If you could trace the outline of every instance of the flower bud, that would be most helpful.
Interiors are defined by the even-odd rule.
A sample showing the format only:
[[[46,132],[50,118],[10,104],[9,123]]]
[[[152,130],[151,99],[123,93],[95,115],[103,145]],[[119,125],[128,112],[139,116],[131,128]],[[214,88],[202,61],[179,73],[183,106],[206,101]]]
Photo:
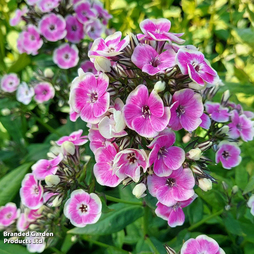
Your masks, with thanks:
[[[140,183],[138,184],[134,187],[134,188],[132,192],[135,197],[136,195],[136,199],[137,197],[138,199],[143,197],[147,195],[143,193],[146,191],[146,185],[144,183]]]
[[[165,106],[169,106],[171,103],[172,99],[172,95],[168,92],[166,92],[163,96],[163,101],[165,105]]]
[[[203,170],[198,166],[194,164],[194,165],[191,166],[191,170],[192,170],[194,174],[201,176],[205,175],[204,174]]]
[[[52,187],[58,185],[59,181],[60,183],[60,178],[56,175],[49,175],[45,177],[45,181],[47,186],[50,187]]]
[[[189,88],[196,90],[198,90],[198,91],[206,88],[204,87],[206,86],[202,86],[195,82],[192,82],[188,84]]]
[[[130,142],[130,138],[128,137],[123,137],[125,138],[121,139],[119,149],[120,151],[125,149],[129,146]]]
[[[55,217],[54,214],[50,213],[48,213],[47,216],[50,220],[51,219]]]
[[[34,224],[30,224],[32,225],[29,225],[29,229],[32,230],[34,230],[38,228],[38,225]]]
[[[199,148],[202,152],[208,150],[213,144],[213,142],[209,140],[204,142],[203,142],[197,145],[196,148]]]
[[[54,75],[53,71],[49,68],[47,68],[43,71],[45,72],[43,73],[46,78],[52,78]]]
[[[11,111],[7,108],[5,108],[1,110],[1,113],[3,116],[7,116],[11,114]]]
[[[111,68],[111,64],[110,60],[104,57],[100,56],[96,56],[95,58],[94,65],[97,71],[108,72],[110,72]]]
[[[61,205],[63,198],[63,197],[58,196],[53,200],[52,205],[52,207],[57,207]]]
[[[158,93],[164,91],[165,89],[165,82],[163,81],[159,81],[157,82],[156,82],[154,86],[154,90]]]
[[[230,205],[226,205],[225,208],[226,211],[228,211],[232,208],[231,207]]]
[[[198,179],[198,184],[201,189],[206,192],[207,190],[211,190],[212,188],[212,181],[210,179],[204,178],[200,178],[202,179]]]
[[[193,148],[195,149],[191,149],[186,155],[187,158],[193,160],[199,160],[202,154],[202,151],[198,148]]]
[[[222,96],[221,103],[224,107],[227,103],[230,97],[230,93],[229,90],[226,90],[223,94]]]
[[[219,129],[216,133],[217,136],[220,136],[228,134],[229,130],[229,126],[225,125]]]
[[[131,178],[127,178],[123,180],[122,184],[125,186],[130,185],[128,184],[132,183],[132,179]]]
[[[167,254],[176,254],[176,253],[172,248],[165,244],[165,249],[166,247]]]
[[[72,142],[68,141],[64,141],[66,142],[62,143],[61,148],[62,153],[65,155],[74,155],[75,153],[75,146]]]
[[[232,194],[236,194],[237,193],[239,189],[237,185],[233,186],[232,190]]]
[[[222,185],[225,191],[226,190],[228,189],[228,186],[226,182],[222,181]]]

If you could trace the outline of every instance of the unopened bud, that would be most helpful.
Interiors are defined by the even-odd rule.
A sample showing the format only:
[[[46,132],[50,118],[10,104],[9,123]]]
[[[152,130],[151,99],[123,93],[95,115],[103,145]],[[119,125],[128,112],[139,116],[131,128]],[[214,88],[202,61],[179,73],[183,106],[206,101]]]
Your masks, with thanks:
[[[202,179],[198,179],[198,184],[201,189],[206,192],[207,190],[211,190],[212,188],[212,181],[210,179],[204,178],[200,178]]]
[[[132,183],[132,179],[131,178],[127,178],[123,180],[122,184],[125,186],[130,185],[128,184]]]
[[[192,82],[188,84],[189,88],[194,89],[199,91],[200,90],[205,89],[205,86],[202,86],[195,82]]]
[[[49,213],[48,215],[47,213],[47,217],[50,219],[54,218],[55,216],[53,214]]]
[[[232,194],[236,194],[238,192],[239,188],[236,184],[235,186],[233,186],[232,190]]]
[[[30,224],[29,227],[30,230],[34,230],[38,228],[38,225],[34,224]]]
[[[205,174],[204,173],[202,169],[198,166],[194,164],[194,165],[191,166],[191,170],[192,170],[194,174],[201,176]]]
[[[222,185],[225,191],[226,190],[228,189],[228,184],[227,186],[226,182],[222,181]]]
[[[217,136],[220,136],[228,134],[229,130],[229,126],[225,125],[219,129],[216,133]]]
[[[186,155],[187,158],[193,160],[199,160],[202,154],[202,150],[201,152],[200,148],[193,148],[195,149],[191,149]]]
[[[52,187],[58,185],[60,181],[60,178],[56,175],[49,175],[45,177],[45,181],[47,186]]]
[[[203,142],[197,145],[196,148],[199,148],[202,152],[208,150],[213,144],[213,142],[209,140],[204,142]]]
[[[228,211],[232,208],[231,207],[230,205],[226,205],[225,208],[226,211]]]
[[[11,111],[7,108],[5,108],[1,110],[1,113],[3,116],[7,116],[11,114]]]
[[[163,81],[159,81],[157,82],[156,82],[154,86],[154,90],[158,93],[164,91],[165,89],[165,82]]]
[[[166,247],[167,254],[176,254],[176,253],[172,248],[165,244],[165,249]]]
[[[52,207],[57,207],[61,205],[63,198],[64,197],[60,197],[58,196],[53,200],[52,205]]]
[[[165,106],[169,106],[171,103],[172,99],[172,95],[167,91],[168,92],[164,93],[163,97],[163,101]]]
[[[119,149],[120,151],[125,149],[129,146],[130,142],[130,138],[129,137],[125,137],[121,139]]]
[[[97,71],[106,72],[110,72],[111,68],[111,64],[110,60],[104,57],[100,56],[96,56],[95,58],[94,65]]]
[[[229,90],[226,90],[223,94],[222,96],[221,103],[224,107],[227,103],[230,97],[230,93]]]
[[[72,142],[68,141],[64,141],[66,142],[62,143],[61,148],[62,153],[65,155],[74,155],[75,153],[75,146]]]
[[[54,75],[53,71],[49,68],[46,68],[44,71],[44,76],[47,78],[52,78]]]
[[[134,188],[132,192],[135,197],[136,195],[136,199],[137,197],[138,199],[143,197],[147,195],[143,193],[146,191],[146,185],[144,183],[140,183],[138,184],[134,187]]]

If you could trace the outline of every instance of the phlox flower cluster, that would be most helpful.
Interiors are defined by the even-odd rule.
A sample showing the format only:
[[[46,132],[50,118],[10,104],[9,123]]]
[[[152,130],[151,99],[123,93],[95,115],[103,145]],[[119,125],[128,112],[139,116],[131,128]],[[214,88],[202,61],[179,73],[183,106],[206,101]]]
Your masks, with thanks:
[[[37,55],[39,50],[48,52],[47,42],[54,42],[53,61],[60,69],[68,69],[77,66],[79,60],[87,60],[82,52],[86,50],[83,45],[83,39],[87,36],[88,38],[93,40],[100,37],[104,33],[109,32],[106,28],[108,21],[112,16],[104,9],[102,4],[98,1],[83,0],[77,1],[49,0],[26,0],[27,5],[22,10],[17,9],[14,16],[10,21],[11,26],[17,26],[22,19],[26,24],[19,36],[17,43],[17,47],[20,53],[25,53],[35,55]],[[64,40],[66,43],[62,44]]]
[[[212,183],[217,181],[210,175],[208,166],[212,161],[206,154],[207,150],[212,149],[215,154],[215,162],[220,164],[226,169],[230,169],[238,165],[241,161],[241,151],[238,145],[243,141],[251,141],[254,135],[253,120],[253,113],[244,111],[240,105],[236,105],[229,101],[230,94],[227,90],[219,103],[212,100],[222,84],[216,72],[198,49],[192,45],[183,45],[182,33],[177,34],[170,32],[171,24],[169,20],[164,19],[152,20],[143,20],[140,25],[143,34],[122,36],[122,32],[116,32],[104,39],[99,38],[94,41],[88,54],[98,73],[96,74],[87,68],[85,72],[79,68],[78,75],[71,84],[69,101],[70,109],[70,120],[75,121],[79,117],[86,122],[89,129],[88,139],[96,161],[93,172],[98,183],[103,186],[114,187],[123,184],[135,183],[134,194],[139,198],[145,196],[146,190],[159,201],[155,212],[158,216],[168,221],[170,228],[184,224],[185,217],[182,209],[192,203],[197,197],[194,191],[195,184],[205,191],[212,189]],[[181,140],[175,138],[184,133],[185,137]],[[184,141],[190,144],[183,146]]]

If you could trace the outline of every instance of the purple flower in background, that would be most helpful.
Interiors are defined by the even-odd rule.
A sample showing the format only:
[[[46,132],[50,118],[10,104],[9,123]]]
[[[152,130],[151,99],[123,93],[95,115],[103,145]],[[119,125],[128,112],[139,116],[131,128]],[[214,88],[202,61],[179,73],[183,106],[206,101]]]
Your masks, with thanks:
[[[202,98],[200,94],[196,93],[192,90],[190,89],[183,89],[174,93],[172,101],[173,103],[170,110],[171,112],[171,117],[169,122],[169,126],[174,130],[179,130],[183,128],[188,131],[194,131],[201,123],[202,122],[201,117],[203,114],[203,107]]]
[[[77,19],[82,23],[85,24],[88,20],[96,18],[96,12],[95,10],[91,8],[91,6],[90,2],[86,1],[80,1],[74,5],[74,11],[75,11],[77,15]]]
[[[0,207],[0,227],[7,227],[13,223],[19,216],[19,211],[16,206],[16,204],[9,202],[4,206]]]
[[[129,128],[134,130],[140,135],[148,138],[155,137],[161,131],[165,129],[169,121],[170,117],[170,111],[169,107],[164,107],[163,101],[158,94],[154,91],[149,95],[148,88],[144,85],[139,85],[135,90],[130,93],[126,101],[126,105],[125,105],[123,110],[124,116],[126,123]]]
[[[211,120],[209,116],[206,114],[204,112],[200,118],[202,121],[202,122],[199,126],[207,130],[209,129],[211,124]]]
[[[28,5],[34,6],[39,0],[25,0]]]
[[[162,73],[167,69],[173,67],[175,64],[175,54],[168,50],[163,52],[164,53],[158,54],[157,52],[154,48],[149,45],[145,44],[140,44],[142,45],[139,45],[135,48],[131,58],[132,62],[139,68],[144,72],[149,74],[150,75],[154,75],[158,73]]]
[[[192,197],[194,194],[195,179],[192,172],[189,168],[182,168],[173,171],[170,176],[166,177],[159,177],[154,174],[149,176],[148,177],[148,188],[151,195],[157,198],[160,203],[167,206],[174,206],[177,202],[181,201],[185,201]]]
[[[217,163],[221,162],[224,169],[232,169],[230,168],[235,167],[240,164],[241,160],[241,156],[240,155],[241,151],[239,147],[236,144],[236,143],[225,141],[221,141],[218,147],[218,151],[216,153],[216,163]]]
[[[212,119],[217,122],[225,122],[229,121],[229,117],[230,115],[228,112],[228,108],[225,108],[220,105],[220,103],[215,103],[207,101],[205,104],[205,107],[208,114],[210,114],[211,118]]]
[[[195,193],[194,196],[185,201],[180,201],[178,202],[174,205],[169,207],[164,205],[159,202],[156,205],[157,207],[155,211],[156,215],[161,218],[167,221],[168,221],[168,225],[171,227],[182,226],[185,220],[185,216],[184,213],[182,209],[183,208],[189,205],[196,199],[197,195]]]
[[[204,57],[204,56],[201,52],[194,50],[185,48],[181,48],[177,53],[176,59],[176,63],[177,63],[182,73],[182,74],[187,75],[189,74],[190,78],[195,82],[202,86],[205,84],[204,81],[210,84],[214,83],[216,81],[217,75],[216,71],[210,66],[208,62]]]
[[[69,15],[65,18],[66,22],[66,28],[67,32],[66,39],[71,42],[74,43],[79,43],[84,37],[84,27],[82,23],[80,23],[76,17],[76,16]]]
[[[103,8],[103,4],[100,2],[95,2],[93,3],[93,7],[97,12],[97,18],[101,20],[103,25],[107,26],[108,20],[112,18],[112,15],[109,14],[108,11]]]
[[[64,69],[68,69],[74,67],[78,64],[79,58],[79,52],[76,46],[75,45],[71,45],[71,47],[68,43],[64,43],[66,44],[63,44],[59,47],[55,49],[53,55],[53,59],[54,63],[58,65],[59,68]]]
[[[12,73],[8,74],[7,74],[2,77],[1,82],[1,89],[6,92],[10,93],[15,91],[15,89],[16,91],[18,86],[20,82],[20,81],[17,75],[18,74]]]
[[[183,34],[183,33],[171,33],[167,32],[169,31],[171,27],[171,23],[169,20],[161,18],[162,19],[147,19],[143,20],[140,24],[140,28],[144,34],[145,39],[151,40],[162,41],[168,41],[172,42],[173,41],[179,43],[184,43],[184,40],[180,38]]]
[[[94,66],[94,64],[89,60],[85,60],[87,61],[82,62],[80,66],[84,72],[90,72],[94,74],[98,73],[97,72],[97,71]]]
[[[49,12],[50,12],[54,9],[58,7],[61,1],[62,0],[38,0],[40,1],[36,1],[38,2],[36,3],[40,11],[44,13]]]
[[[67,200],[64,206],[64,214],[70,221],[74,226],[78,227],[82,227],[82,228],[89,224],[93,224],[97,222],[101,216],[102,204],[100,199],[96,194],[92,193],[88,193],[81,189],[77,189],[79,190],[76,190],[71,193],[71,197]]]
[[[239,115],[237,111],[235,109],[232,113],[231,120],[232,122],[228,125],[229,127],[229,134],[228,132],[229,137],[235,139],[241,137],[245,142],[253,140],[254,132],[253,123],[245,114]]]
[[[64,19],[61,15],[57,15],[53,13],[45,15],[44,15],[40,21],[39,22],[38,27],[40,32],[48,41],[52,41],[54,42],[64,38],[66,36],[67,32],[65,28],[66,28],[66,23]]]
[[[28,85],[24,82],[22,82],[18,87],[16,94],[16,97],[18,101],[26,105],[27,105],[31,102],[32,98],[34,95],[34,88],[32,87],[28,87]]]
[[[42,253],[46,247],[45,237],[41,236],[28,236],[30,237],[26,237],[26,239],[29,243],[27,245],[27,250],[32,253],[36,252],[38,253]],[[35,231],[34,234],[36,233]]]
[[[39,103],[45,102],[53,98],[55,94],[55,92],[54,88],[50,83],[46,82],[42,82],[37,84],[36,84],[34,88],[35,95],[34,97],[35,101],[37,101]]]
[[[22,10],[18,9],[15,12],[15,16],[11,19],[10,20],[10,25],[13,26],[17,26],[20,22],[22,20],[22,16],[23,16],[28,12],[28,8],[25,6]]]
[[[98,19],[94,19],[96,20],[91,20],[86,22],[85,27],[85,32],[90,38],[94,40],[100,37],[104,30],[104,27]]]
[[[153,163],[154,165],[153,170],[156,175],[162,177],[169,176],[172,172],[172,170],[176,170],[180,168],[182,165],[185,159],[185,154],[184,150],[178,147],[174,146],[171,146],[174,144],[175,140],[175,133],[169,129],[165,129],[167,130],[162,131],[151,143],[148,147],[152,150],[149,155],[149,165],[150,167]]]

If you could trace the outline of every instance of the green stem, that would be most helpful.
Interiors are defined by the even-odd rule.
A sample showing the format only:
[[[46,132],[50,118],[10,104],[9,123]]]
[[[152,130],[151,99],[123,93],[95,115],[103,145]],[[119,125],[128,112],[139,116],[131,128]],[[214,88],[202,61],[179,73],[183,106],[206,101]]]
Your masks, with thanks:
[[[151,238],[146,237],[145,242],[146,240],[146,242],[149,246],[153,252],[155,254],[161,254],[159,252],[154,245],[150,239]]]
[[[141,202],[136,202],[128,201],[116,198],[111,196],[105,195],[106,199],[114,202],[121,203],[129,204],[134,205],[138,205],[142,206],[144,204]]]
[[[145,238],[148,234],[148,221],[149,211],[149,207],[145,206],[144,209],[143,224],[143,231]]]
[[[224,209],[221,209],[221,210],[209,216],[194,224],[188,228],[188,231],[191,231],[196,228],[203,224],[207,221],[223,213]]]

